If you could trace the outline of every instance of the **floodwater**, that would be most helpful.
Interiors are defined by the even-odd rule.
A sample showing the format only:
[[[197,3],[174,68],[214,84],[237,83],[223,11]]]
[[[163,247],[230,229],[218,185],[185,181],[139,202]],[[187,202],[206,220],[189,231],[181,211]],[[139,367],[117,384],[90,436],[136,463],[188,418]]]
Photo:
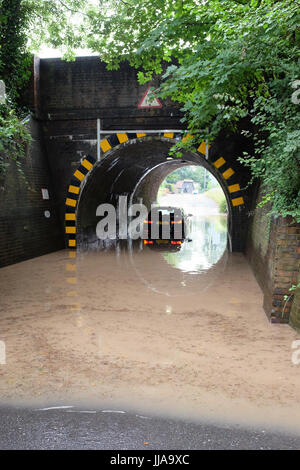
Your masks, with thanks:
[[[0,390],[1,404],[23,403],[38,406],[83,404],[90,409],[102,407],[193,419],[289,429],[300,433],[300,366],[292,362],[292,343],[300,336],[287,325],[270,325],[262,308],[262,293],[244,256],[227,252],[226,217],[217,215],[213,206],[208,217],[199,211],[193,217],[192,242],[186,242],[177,253],[148,248],[129,251],[123,247],[113,251],[91,251],[77,254],[74,259],[67,249],[0,269],[1,298],[0,303],[0,340],[6,345],[6,364],[0,364]]]

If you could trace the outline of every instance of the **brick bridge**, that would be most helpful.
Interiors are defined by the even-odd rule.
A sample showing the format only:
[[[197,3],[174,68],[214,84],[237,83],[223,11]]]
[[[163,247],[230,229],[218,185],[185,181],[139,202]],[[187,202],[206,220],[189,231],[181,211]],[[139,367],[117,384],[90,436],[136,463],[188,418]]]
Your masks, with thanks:
[[[82,57],[73,62],[65,62],[59,59],[35,59],[31,85],[28,94],[33,116],[30,124],[34,140],[23,167],[31,188],[25,188],[18,182],[15,190],[17,175],[11,168],[5,183],[7,191],[0,201],[3,207],[1,211],[0,264],[5,265],[62,248],[90,242],[95,239],[96,207],[103,202],[116,203],[118,195],[128,195],[134,203],[142,197],[145,204],[150,205],[155,200],[159,186],[168,173],[183,165],[195,164],[204,166],[216,177],[224,191],[229,211],[228,226],[232,250],[245,252],[264,294],[264,308],[272,322],[292,322],[294,326],[300,327],[299,305],[294,302],[291,315],[292,298],[286,303],[284,296],[293,283],[297,283],[299,271],[299,248],[300,228],[287,219],[270,219],[263,210],[254,210],[260,194],[258,187],[248,186],[249,171],[238,163],[238,157],[249,148],[249,141],[239,134],[230,136],[220,135],[207,152],[204,136],[194,137],[198,152],[184,152],[180,159],[168,159],[170,146],[185,136],[179,107],[168,100],[162,101],[162,108],[142,109],[137,106],[148,87],[138,85],[135,70],[124,64],[116,71],[108,71],[97,57]],[[97,161],[97,118],[101,119],[102,136],[101,149],[101,161]],[[48,189],[49,199],[42,199],[41,188]]]

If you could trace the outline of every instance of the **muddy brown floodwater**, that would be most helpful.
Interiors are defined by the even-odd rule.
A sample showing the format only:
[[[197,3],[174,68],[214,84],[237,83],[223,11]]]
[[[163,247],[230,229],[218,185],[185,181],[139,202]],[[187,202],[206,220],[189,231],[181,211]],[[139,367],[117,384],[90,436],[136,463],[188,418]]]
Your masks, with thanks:
[[[90,408],[103,406],[199,420],[230,422],[287,429],[300,432],[300,366],[292,363],[292,342],[300,336],[287,325],[270,325],[262,308],[262,293],[243,254],[231,254],[218,247],[223,239],[212,236],[201,245],[201,237],[186,245],[187,254],[157,251],[148,248],[130,253],[124,249],[113,252],[97,252],[79,253],[76,258],[69,258],[69,251],[61,251],[3,268],[0,272],[1,297],[0,304],[0,340],[6,344],[6,364],[0,365],[0,393],[2,404],[24,403],[36,406],[56,404],[72,405],[81,403]],[[208,253],[213,255],[210,263]]]

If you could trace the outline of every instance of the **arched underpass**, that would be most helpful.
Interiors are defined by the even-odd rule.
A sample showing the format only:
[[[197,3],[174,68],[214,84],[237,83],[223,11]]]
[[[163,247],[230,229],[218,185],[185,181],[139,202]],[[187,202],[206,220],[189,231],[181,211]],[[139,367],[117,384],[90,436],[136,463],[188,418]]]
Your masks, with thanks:
[[[287,292],[289,284],[283,274],[279,274],[273,262],[276,250],[282,243],[281,239],[277,241],[277,223],[269,223],[262,213],[253,221],[255,202],[258,196],[253,186],[248,187],[249,173],[237,161],[237,146],[243,145],[238,138],[228,139],[221,136],[212,145],[207,160],[205,142],[201,143],[195,153],[188,151],[183,153],[181,159],[169,159],[169,151],[171,146],[182,138],[183,132],[157,131],[157,135],[148,137],[144,130],[139,134],[132,131],[117,133],[108,135],[101,143],[103,154],[100,162],[89,156],[83,157],[76,171],[69,176],[65,204],[65,228],[67,246],[72,249],[100,242],[96,236],[96,227],[99,220],[96,216],[96,209],[102,203],[112,203],[116,208],[119,195],[127,195],[130,202],[137,202],[142,197],[145,204],[149,204],[155,200],[158,187],[167,174],[179,166],[193,164],[205,166],[215,177],[220,184],[226,197],[228,208],[228,233],[232,252],[245,252],[264,293],[264,309],[273,322],[288,322],[291,303],[287,305],[283,295]],[[286,230],[287,237],[296,237],[288,233],[298,229],[293,226],[289,228],[286,221],[279,222],[278,230]],[[265,241],[258,228],[266,227],[268,240]],[[287,241],[294,244],[291,249],[294,263],[296,242]],[[296,279],[297,272],[295,268],[289,278]],[[66,175],[63,171],[60,177],[62,183]],[[282,282],[287,282],[282,289]],[[264,254],[265,262],[261,262]],[[250,230],[248,234],[249,222],[250,220]]]
[[[86,246],[97,241],[96,226],[99,219],[96,215],[96,208],[103,203],[110,203],[117,207],[119,196],[128,196],[128,203],[135,203],[141,201],[149,208],[156,200],[158,190],[162,182],[169,173],[184,165],[201,165],[211,172],[222,188],[227,199],[228,213],[228,232],[232,251],[241,251],[242,245],[243,228],[240,223],[241,218],[244,217],[245,208],[240,192],[236,198],[233,190],[241,188],[237,182],[239,176],[235,175],[235,180],[229,184],[221,172],[217,168],[219,164],[205,159],[205,156],[199,153],[183,152],[181,158],[170,157],[170,149],[176,140],[160,137],[147,137],[141,140],[132,140],[111,150],[100,162],[96,162],[85,178],[78,198],[76,216],[77,225],[76,232],[78,246]]]
[[[244,251],[248,219],[253,224],[249,232],[248,258],[264,292],[264,307],[271,321],[288,322],[290,306],[284,298],[299,272],[299,226],[288,220],[271,220],[255,209],[256,195],[253,188],[245,189],[250,177],[246,168],[237,160],[247,148],[246,137],[239,134],[218,137],[210,149],[208,162],[201,144],[198,153],[186,153],[180,161],[167,160],[168,149],[174,141],[161,134],[154,138],[140,137],[132,132],[107,136],[101,162],[83,155],[97,155],[96,118],[101,118],[102,129],[163,129],[180,128],[178,111],[166,102],[159,110],[140,110],[136,105],[143,92],[135,80],[135,72],[127,65],[112,73],[95,57],[63,63],[59,60],[41,61],[37,113],[41,122],[35,121],[34,148],[24,162],[34,192],[15,184],[17,176],[6,180],[10,188],[1,215],[2,263],[7,264],[28,259],[23,263],[3,268],[0,273],[2,298],[1,339],[7,343],[7,360],[1,379],[1,393],[4,400],[55,401],[69,403],[71,397],[79,401],[83,398],[90,408],[92,401],[117,407],[127,399],[128,407],[151,404],[154,410],[182,411],[190,416],[242,417],[247,421],[281,424],[289,422],[299,426],[299,400],[300,380],[291,357],[297,351],[290,348],[297,334],[290,329],[270,327],[263,313],[263,296],[246,259],[241,253],[226,253],[203,276],[185,275],[168,262],[157,263],[160,253],[148,250],[140,251],[133,261],[124,249],[118,257],[110,251],[79,253],[72,249],[53,252],[63,247],[63,232],[59,230],[59,213],[66,218],[67,245],[71,248],[95,235],[96,207],[102,202],[116,202],[120,193],[151,202],[165,173],[191,162],[204,165],[215,175],[224,190],[229,208],[229,231],[234,251]],[[49,198],[41,199],[41,189],[49,188]],[[292,323],[300,328],[298,309]]]

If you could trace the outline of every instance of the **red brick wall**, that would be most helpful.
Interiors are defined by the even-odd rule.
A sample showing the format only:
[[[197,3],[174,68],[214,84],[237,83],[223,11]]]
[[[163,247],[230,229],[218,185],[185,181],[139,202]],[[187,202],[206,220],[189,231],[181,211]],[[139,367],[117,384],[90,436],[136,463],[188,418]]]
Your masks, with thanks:
[[[291,326],[292,326],[300,332],[300,287],[299,287],[294,291],[292,292],[293,296],[293,301],[290,316],[290,322]],[[298,280],[298,284],[300,284],[300,276],[299,274]],[[298,249],[300,253],[300,249],[298,247]]]
[[[24,181],[13,162],[11,164],[4,179],[0,180],[0,267],[38,256],[63,248],[63,236],[58,222],[56,202],[53,190],[47,161],[44,152],[42,139],[38,123],[31,120],[31,132],[34,139],[22,165],[26,181]],[[50,199],[46,200],[42,199],[41,188],[48,188]],[[46,218],[44,214],[45,210],[50,212],[50,217]]]
[[[289,319],[292,303],[292,298],[286,302],[284,297],[290,294],[289,288],[297,283],[299,273],[300,243],[300,224],[296,224],[290,217],[277,219],[274,223],[273,233],[274,241],[274,263],[272,275],[273,279],[273,292],[272,290],[273,300],[271,314],[271,320],[275,322],[289,321]]]
[[[271,322],[278,323],[285,323],[289,322],[293,298],[289,290],[291,286],[297,284],[299,273],[300,247],[300,224],[295,223],[292,218],[288,217],[284,218],[276,218],[268,215],[269,207],[265,206],[264,208],[256,208],[252,212],[246,253],[255,275],[264,294],[264,309]],[[260,192],[257,198],[260,201]],[[289,296],[288,301],[285,296]]]

